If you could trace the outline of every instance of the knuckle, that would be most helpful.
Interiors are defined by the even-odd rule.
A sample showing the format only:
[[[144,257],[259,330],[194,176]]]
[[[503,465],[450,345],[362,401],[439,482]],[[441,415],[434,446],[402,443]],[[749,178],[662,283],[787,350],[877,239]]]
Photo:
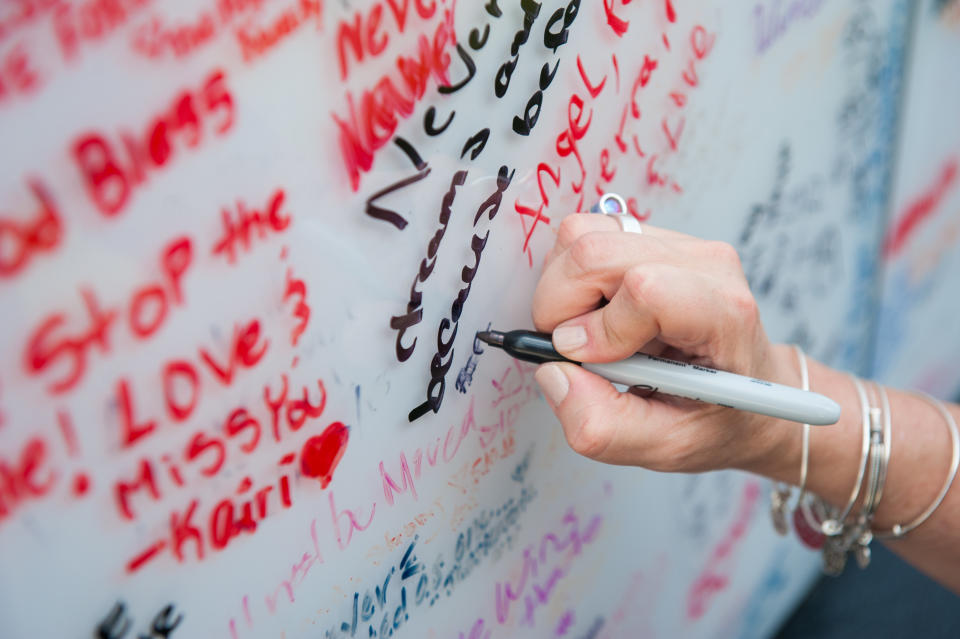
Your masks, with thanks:
[[[557,243],[563,246],[569,246],[579,237],[583,235],[586,231],[585,216],[578,214],[572,214],[564,218],[561,222],[558,231]]]
[[[537,330],[542,331],[550,330],[545,314],[534,305],[531,312],[531,318],[534,326]]]
[[[575,452],[586,457],[596,459],[607,449],[612,437],[612,430],[607,421],[603,419],[598,411],[592,411],[581,415],[572,428],[566,430],[565,432],[568,443]]]
[[[715,261],[726,265],[740,267],[740,258],[738,253],[732,245],[726,242],[720,241],[708,241],[704,243],[704,251],[708,257]]]
[[[601,311],[601,325],[603,333],[603,338],[610,346],[622,346],[629,344],[629,338],[622,330],[626,327],[619,326],[612,313]]]
[[[585,273],[596,269],[603,259],[609,252],[608,242],[602,233],[588,233],[578,237],[570,246],[570,259],[579,270]]]
[[[622,283],[623,288],[633,302],[638,303],[646,300],[655,299],[658,293],[658,289],[659,285],[655,270],[648,267],[634,266],[625,271]]]
[[[730,292],[728,297],[735,319],[739,322],[745,323],[753,325],[759,322],[759,309],[755,298],[747,287],[737,287]]]
[[[542,331],[549,331],[553,329],[556,323],[547,309],[547,305],[543,302],[543,298],[547,293],[541,294],[539,285],[534,295],[534,300],[531,309],[531,318],[536,329]]]

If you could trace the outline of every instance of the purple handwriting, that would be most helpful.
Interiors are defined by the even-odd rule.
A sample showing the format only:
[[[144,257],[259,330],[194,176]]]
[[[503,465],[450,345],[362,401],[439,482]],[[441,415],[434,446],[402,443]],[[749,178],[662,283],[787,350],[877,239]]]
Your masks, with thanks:
[[[769,0],[765,3],[758,3],[754,8],[756,43],[756,51],[758,55],[763,53],[785,34],[789,28],[802,18],[811,19],[819,10],[823,4],[823,0]]]

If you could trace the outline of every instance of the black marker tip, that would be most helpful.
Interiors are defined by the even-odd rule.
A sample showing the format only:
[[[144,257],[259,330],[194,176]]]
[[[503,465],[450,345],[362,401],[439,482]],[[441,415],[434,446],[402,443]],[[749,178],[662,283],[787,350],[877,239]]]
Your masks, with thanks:
[[[498,347],[502,347],[504,343],[505,334],[498,331],[481,331],[477,333],[477,338],[486,343]]]

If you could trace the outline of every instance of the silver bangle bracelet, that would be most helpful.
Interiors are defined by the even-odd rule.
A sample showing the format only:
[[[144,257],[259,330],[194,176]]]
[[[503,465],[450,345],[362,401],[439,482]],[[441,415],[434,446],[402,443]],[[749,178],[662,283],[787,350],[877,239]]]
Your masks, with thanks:
[[[861,511],[857,517],[851,531],[847,536],[847,547],[841,550],[847,551],[852,547],[858,566],[864,570],[869,564],[871,559],[870,545],[874,537],[871,527],[874,515],[879,504],[885,481],[891,445],[890,438],[890,410],[885,391],[875,383],[869,383],[870,397],[870,447],[869,470],[866,481],[866,491]],[[882,408],[876,405],[879,396]]]
[[[821,519],[816,518],[812,512],[809,498],[806,488],[809,464],[810,439],[811,429],[810,424],[803,424],[802,431],[801,466],[799,492],[794,509],[794,515],[796,519],[798,509],[811,533],[815,534],[814,538],[807,537],[803,540],[812,547],[822,546],[823,536]],[[808,365],[805,354],[801,348],[794,345],[799,364],[801,376],[802,390],[810,390]],[[821,513],[825,512],[825,504],[813,495]],[[795,520],[795,527],[800,525]]]
[[[953,417],[941,402],[925,393],[918,392],[913,394],[933,405],[941,415],[946,423],[950,432],[952,447],[951,460],[947,478],[937,496],[930,506],[914,519],[906,524],[895,524],[890,531],[873,533],[876,538],[899,538],[923,524],[941,504],[954,481],[960,461],[960,433],[956,422]]]
[[[799,508],[806,494],[806,489],[809,460],[810,424],[804,423],[802,429],[801,466],[800,473],[799,492],[794,510]],[[802,390],[806,391],[810,390],[808,365],[805,354],[799,346],[794,345],[795,352],[798,360],[801,377],[801,384]]]
[[[776,532],[781,535],[786,535],[789,529],[789,524],[787,519],[788,503],[791,497],[793,490],[791,485],[784,482],[776,482],[771,493],[771,516],[773,525]],[[801,462],[798,497],[792,511],[794,512],[801,507],[805,496],[808,470],[810,424],[803,424],[802,434]],[[809,375],[806,357],[803,351],[798,345],[793,345],[801,375],[801,385],[803,390],[809,390]],[[819,524],[811,523],[811,517],[806,520],[815,530],[819,530]],[[807,512],[803,510],[805,517]]]
[[[886,406],[882,409],[876,406],[878,397],[886,394],[881,393],[875,383],[870,383],[870,435],[871,439],[869,471],[867,475],[867,488],[860,517],[858,519],[862,526],[868,527],[879,503],[886,474],[886,463],[888,459],[889,443],[887,436],[889,430],[886,426],[890,416]]]
[[[856,389],[861,405],[861,413],[863,429],[861,457],[855,484],[846,507],[837,516],[826,519],[821,525],[822,532],[828,536],[836,536],[843,532],[844,523],[855,505],[860,493],[870,451],[870,408],[863,385],[860,380],[851,375],[850,377]]]
[[[884,386],[880,385],[879,388],[884,416],[884,428],[883,437],[885,444],[884,454],[882,462],[882,473],[876,497],[877,505],[880,502],[887,475],[892,446],[892,420],[890,404],[888,395]]]

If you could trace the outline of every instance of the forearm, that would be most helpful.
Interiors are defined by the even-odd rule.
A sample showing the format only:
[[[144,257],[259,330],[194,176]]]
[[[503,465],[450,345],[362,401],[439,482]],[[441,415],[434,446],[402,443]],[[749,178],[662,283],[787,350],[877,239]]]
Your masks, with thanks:
[[[952,448],[950,431],[941,414],[925,400],[906,392],[888,389],[892,427],[889,466],[881,500],[873,521],[872,530],[887,531],[894,525],[910,522],[935,500],[948,476]],[[810,388],[839,402],[842,408],[841,420],[833,426],[811,428],[807,481],[807,489],[839,508],[846,507],[854,488],[862,456],[863,430],[859,397],[849,376],[810,360]],[[937,510],[920,526],[902,538],[888,541],[889,547],[917,567],[956,592],[960,592],[960,489],[953,486]],[[774,439],[765,453],[748,462],[744,469],[795,485],[799,483],[801,460],[801,428],[795,424],[779,421],[769,427],[783,430],[784,436]],[[796,357],[788,347],[778,346],[774,350],[782,382],[799,387]],[[956,420],[960,418],[960,406],[944,404]],[[858,512],[866,490],[861,490],[853,512]]]

